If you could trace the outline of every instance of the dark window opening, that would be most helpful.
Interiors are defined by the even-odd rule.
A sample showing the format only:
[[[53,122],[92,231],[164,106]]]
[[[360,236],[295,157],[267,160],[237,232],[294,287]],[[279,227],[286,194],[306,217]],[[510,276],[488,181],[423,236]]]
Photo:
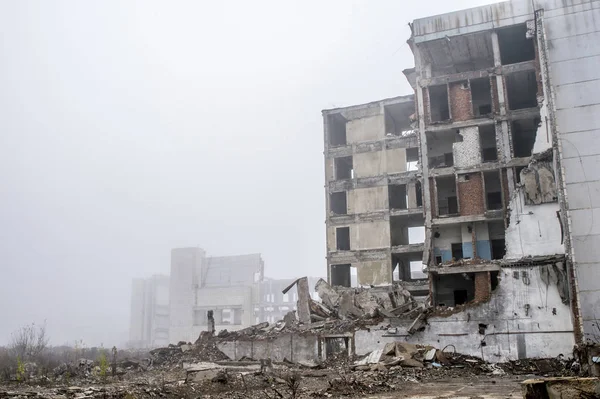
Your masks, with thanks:
[[[394,216],[390,217],[390,230],[391,246],[395,246],[415,244],[419,244],[424,242],[425,235],[424,224],[424,220],[422,215],[410,215],[412,216],[403,215],[401,216]]]
[[[453,145],[454,143],[463,141],[463,137],[460,135],[458,130],[453,129],[451,130],[432,132],[427,132],[426,134],[428,146],[428,163],[430,168],[435,168],[450,167],[454,165],[453,152]]]
[[[389,204],[391,209],[407,209],[407,204],[408,202],[406,185],[388,185],[389,193]]]
[[[490,210],[495,210],[502,209],[502,197],[501,192],[494,192],[490,193],[487,193],[487,200],[488,204],[487,209]]]
[[[353,178],[354,173],[353,168],[353,163],[352,156],[345,157],[335,158],[335,174],[336,180],[349,179]]]
[[[442,256],[436,256],[435,259],[435,261],[437,265],[442,264]]]
[[[343,215],[347,214],[347,196],[345,191],[343,192],[330,193],[330,206],[331,212],[337,215]]]
[[[416,197],[416,203],[417,207],[421,207],[423,206],[422,201],[422,191],[421,182],[419,181],[417,181],[415,185]]]
[[[483,78],[479,79],[474,79],[470,81],[472,99],[473,113],[475,117],[479,117],[488,115],[492,113],[492,106],[491,87],[489,78]]]
[[[416,133],[416,131],[411,128],[411,122],[410,118],[414,111],[414,105],[411,103],[399,103],[384,106],[385,130],[386,135],[401,136],[408,136]]]
[[[437,197],[438,213],[439,216],[458,214],[458,203],[456,193],[456,181],[454,175],[450,176],[436,178]]]
[[[348,227],[339,227],[341,228],[336,228],[336,238],[337,250],[347,251],[350,250],[350,228]]]
[[[327,119],[328,120],[328,124],[329,144],[332,146],[342,146],[347,144],[346,128],[346,124],[347,120],[343,116],[339,114],[329,115]]]
[[[342,353],[348,353],[349,337],[325,337],[325,357],[328,358],[336,355]]]
[[[502,198],[502,189],[500,177],[500,173],[497,169],[496,171],[484,172],[484,178],[485,192],[487,203],[487,209],[491,210],[503,209]]]
[[[456,261],[462,259],[463,259],[463,247],[462,243],[453,243],[451,244],[452,258]]]
[[[418,170],[419,153],[418,148],[414,147],[412,148],[408,148],[406,149],[406,153],[407,171],[414,171]]]
[[[516,183],[520,183],[521,181],[520,175],[522,170],[525,169],[525,166],[520,166],[515,168],[515,181]]]
[[[458,214],[459,212],[458,205],[458,201],[456,196],[451,196],[453,197],[447,197],[448,209],[448,213],[449,215]]]
[[[494,125],[479,126],[479,133],[480,143],[482,154],[482,158],[483,162],[492,162],[497,161],[498,158],[496,142],[496,133]]]
[[[445,121],[450,119],[447,85],[440,85],[438,86],[433,86],[429,87],[430,111],[430,116],[431,122]]]
[[[351,264],[341,264],[339,265],[331,265],[331,285],[336,286],[351,287]]]
[[[503,239],[493,239],[491,241],[492,259],[497,260],[502,259],[505,255],[506,251],[505,244],[505,240]]]
[[[455,290],[454,293],[454,304],[457,305],[466,304],[468,301],[468,297],[467,290]]]
[[[528,71],[522,71],[513,73],[505,76],[505,80],[509,109],[514,110],[537,107],[537,83],[535,71],[530,70]]]
[[[499,283],[499,278],[498,276],[499,272],[495,271],[497,272],[492,271],[491,273],[490,271],[491,285],[491,289],[494,290],[496,289]]]
[[[539,118],[533,118],[535,119],[516,120],[511,123],[511,130],[513,153],[513,157],[528,157],[532,155],[532,153],[537,133],[537,129],[539,124]]]
[[[497,32],[502,65],[506,65],[533,60],[535,59],[535,50],[533,40],[528,38],[526,34],[527,28],[525,24],[521,24],[501,29],[500,28]]]

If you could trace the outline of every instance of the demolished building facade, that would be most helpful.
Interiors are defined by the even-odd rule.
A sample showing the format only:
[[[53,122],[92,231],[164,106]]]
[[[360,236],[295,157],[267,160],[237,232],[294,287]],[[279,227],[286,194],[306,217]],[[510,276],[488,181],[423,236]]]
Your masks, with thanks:
[[[428,287],[421,269],[421,260],[423,256],[423,232],[424,220],[420,178],[421,173],[417,166],[418,160],[418,134],[411,126],[411,116],[414,112],[414,96],[404,96],[352,107],[324,111],[325,131],[325,163],[326,177],[328,276],[332,285],[352,286],[352,275],[356,273],[356,285],[388,285],[395,281],[407,282],[406,286],[416,294],[426,294]]]
[[[324,120],[327,215],[328,276],[330,284],[348,286],[347,269],[356,267],[359,286],[382,285],[410,279],[404,265],[395,276],[397,266],[416,260],[423,261],[428,277],[427,291],[432,310],[418,332],[410,331],[407,322],[390,320],[391,332],[355,331],[353,340],[358,355],[384,340],[437,343],[454,346],[458,351],[497,361],[530,357],[551,357],[571,354],[574,344],[599,337],[594,311],[600,301],[597,280],[595,202],[591,194],[598,168],[593,167],[600,152],[594,135],[600,122],[597,110],[599,42],[597,23],[600,7],[595,1],[516,0],[417,20],[412,23],[409,43],[415,58],[415,67],[404,71],[416,94],[352,107],[323,111]],[[403,232],[422,224],[425,228],[423,241],[417,248]],[[407,161],[418,161],[418,167],[408,166]]]

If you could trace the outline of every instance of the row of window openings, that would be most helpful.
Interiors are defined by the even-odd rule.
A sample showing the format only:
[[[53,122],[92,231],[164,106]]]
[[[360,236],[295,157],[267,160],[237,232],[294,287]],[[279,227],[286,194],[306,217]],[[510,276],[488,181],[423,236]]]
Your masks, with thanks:
[[[410,116],[414,111],[412,103],[407,104],[393,104],[384,106],[384,112],[383,110],[385,135],[387,137],[404,137],[412,135],[416,133],[411,124]],[[342,114],[333,114],[327,116],[328,136],[328,141],[330,146],[334,147],[347,145],[347,125],[348,121]]]
[[[297,293],[294,292],[293,295],[288,294],[290,293],[282,294],[282,302],[286,303],[289,302],[296,302],[297,300]],[[270,293],[272,294],[266,294],[265,297],[265,302],[270,303],[274,303],[275,301],[275,294]]]
[[[532,155],[538,127],[540,123],[539,117],[525,119],[512,121],[510,125],[512,155],[516,158],[529,157]],[[437,168],[450,167],[454,166],[454,160],[452,144],[456,142],[462,142],[462,137],[457,130],[454,135],[450,135],[447,131],[440,134],[444,137],[439,138],[440,133],[434,134],[428,134],[428,141],[438,144],[428,148],[434,154],[429,157],[428,162],[429,168]],[[484,163],[498,161],[498,156],[496,142],[496,133],[494,125],[479,126],[479,139],[481,151],[481,158]]]
[[[505,255],[506,251],[505,244],[505,239],[490,239],[491,253],[491,260],[498,260],[502,259]],[[451,246],[452,257],[453,261],[456,261],[466,259],[471,259],[471,257],[463,257],[463,243],[461,242],[459,243],[452,243]],[[435,260],[436,264],[443,264],[443,259],[441,255],[436,255]]]
[[[390,245],[395,246],[419,244],[423,243],[425,239],[425,230],[424,226],[405,227],[398,223],[392,221],[390,228]],[[339,227],[335,229],[336,246],[336,250],[341,251],[348,251],[352,250],[350,235],[350,227]]]
[[[535,60],[535,49],[533,40],[527,37],[527,28],[525,24],[517,25],[497,30],[501,64],[506,65]],[[537,83],[535,71],[519,71],[505,76],[505,84],[509,109],[514,110],[533,107],[537,106]],[[489,77],[470,80],[462,83],[464,89],[470,89],[473,117],[479,117],[486,116],[492,113],[491,83]],[[429,92],[431,122],[450,120],[450,111],[447,85],[431,86]],[[334,146],[347,145],[346,128],[347,121],[341,114],[329,115],[327,122],[329,127],[329,145]],[[401,136],[407,133],[412,133],[409,117],[395,118],[390,106],[385,106],[384,111],[386,132]],[[490,59],[491,67],[494,59]]]
[[[438,177],[436,181],[437,199],[437,208],[439,216],[459,215],[458,198],[456,192],[456,179],[454,175],[452,176]],[[486,210],[498,210],[503,208],[502,197],[502,187],[499,172],[484,172],[483,177],[485,189]],[[472,176],[471,174],[460,175],[460,179],[465,182],[471,180]],[[467,186],[466,190],[470,190]]]
[[[335,180],[340,180],[351,179],[355,178],[353,160],[353,156],[348,156],[344,157],[339,157],[334,159],[334,172]],[[418,153],[418,148],[414,147],[412,148],[406,148],[406,171],[417,171],[419,158]]]
[[[504,86],[506,90],[506,98],[509,110],[516,110],[537,107],[537,91],[538,87],[536,74],[534,70],[523,71],[515,72],[504,76]],[[470,94],[472,106],[471,113],[473,118],[484,117],[489,117],[492,112],[492,95],[490,78],[480,78],[467,81],[454,83],[450,83],[450,85],[460,85],[460,90],[468,90]],[[427,89],[429,98],[430,122],[445,122],[452,118],[456,119],[457,115],[451,115],[451,110],[450,103],[456,99],[449,98],[448,83],[443,85],[431,86]]]
[[[393,281],[418,280],[426,279],[427,275],[423,271],[423,264],[421,260],[407,262],[406,266],[401,262],[392,262],[394,263],[392,275]],[[331,266],[331,281],[333,286],[358,287],[357,267],[350,264],[335,264]],[[402,273],[401,269],[408,269]],[[404,274],[408,274],[408,276],[404,276]]]
[[[399,210],[407,210],[409,202],[409,194],[407,189],[407,185],[402,184],[400,185],[388,185],[388,200],[390,209]],[[330,211],[336,215],[348,215],[348,209],[347,192],[345,191],[332,193],[330,195]],[[417,208],[422,206],[422,196],[421,183],[417,181],[415,184],[415,204]]]

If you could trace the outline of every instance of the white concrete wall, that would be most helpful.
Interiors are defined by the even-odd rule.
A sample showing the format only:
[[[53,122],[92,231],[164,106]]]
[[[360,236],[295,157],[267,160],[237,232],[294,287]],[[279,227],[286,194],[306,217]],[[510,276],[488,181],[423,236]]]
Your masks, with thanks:
[[[518,187],[509,203],[510,213],[510,221],[505,236],[506,254],[505,259],[517,259],[525,256],[534,255],[551,255],[564,253],[564,246],[561,242],[562,238],[560,223],[557,214],[560,206],[556,203],[551,203],[536,205],[525,205],[523,191]]]
[[[586,338],[598,341],[597,328],[592,325],[600,318],[600,224],[600,203],[598,194],[600,175],[600,69],[600,4],[596,1],[569,1],[564,5],[556,1],[545,0],[544,26],[548,47],[548,57],[551,81],[555,94],[556,117],[563,163],[572,238],[573,256]]]
[[[389,221],[384,220],[382,221],[359,223],[350,226],[350,230],[351,250],[360,250],[384,248],[388,248],[390,245],[390,226]]]
[[[169,312],[170,316],[169,339],[170,343],[176,343],[179,341],[191,341],[191,336],[190,329],[193,324],[194,287],[201,284],[198,280],[199,272],[205,254],[203,250],[199,248],[180,248],[172,250],[171,259],[170,288]]]
[[[430,317],[424,331],[409,336],[405,330],[411,322],[406,321],[406,326],[399,328],[398,335],[406,335],[398,337],[385,337],[387,330],[378,330],[373,328],[369,331],[361,330],[355,333],[356,354],[363,355],[382,347],[386,342],[405,341],[412,343],[429,344],[441,349],[448,345],[454,345],[458,352],[483,358],[491,362],[503,362],[525,357],[532,358],[557,357],[560,353],[569,358],[572,354],[574,339],[569,306],[562,303],[557,287],[553,283],[548,286],[540,279],[539,267],[527,267],[503,268],[500,274],[499,286],[494,290],[490,301],[467,309],[450,317]],[[488,325],[484,335],[478,333],[480,323]],[[517,272],[520,278],[513,278],[513,272]],[[523,272],[527,273],[527,278],[522,277]],[[479,345],[484,340],[487,346]]]
[[[347,143],[350,144],[368,141],[373,141],[383,139],[385,136],[385,119],[383,114],[377,115],[351,120],[346,123],[346,127]]]
[[[353,155],[353,159],[354,177],[357,178],[376,176],[384,174],[387,168],[387,165],[385,155],[385,151],[374,151],[372,152],[368,152],[356,154]]]
[[[380,186],[378,187],[374,187],[361,189],[357,189],[348,191],[348,214],[355,214],[385,210],[389,209],[389,205],[388,186]]]

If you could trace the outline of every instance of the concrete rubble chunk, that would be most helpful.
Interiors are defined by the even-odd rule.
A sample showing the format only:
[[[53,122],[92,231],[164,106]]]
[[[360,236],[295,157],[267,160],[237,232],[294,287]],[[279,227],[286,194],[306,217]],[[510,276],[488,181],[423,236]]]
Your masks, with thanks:
[[[315,289],[324,305],[331,309],[332,309],[338,306],[339,296],[337,292],[323,279],[319,279],[315,285]]]

